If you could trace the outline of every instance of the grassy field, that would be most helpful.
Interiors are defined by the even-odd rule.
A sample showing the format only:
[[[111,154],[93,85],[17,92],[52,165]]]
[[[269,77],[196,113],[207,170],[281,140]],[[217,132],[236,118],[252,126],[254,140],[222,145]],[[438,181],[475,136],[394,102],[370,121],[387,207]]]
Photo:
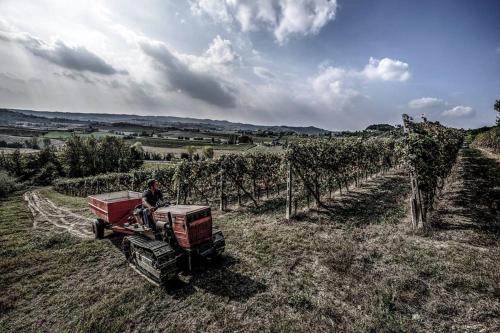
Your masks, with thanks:
[[[156,170],[168,167],[170,167],[179,163],[179,160],[176,160],[172,161],[146,161],[141,165],[140,169],[147,170]]]
[[[256,145],[256,146],[245,151],[250,152],[257,152],[270,153],[283,154],[285,153],[285,149],[281,146],[272,146]]]
[[[131,144],[135,142],[140,142],[143,146],[163,148],[185,148],[189,146],[192,146],[200,148],[208,146],[212,147],[215,150],[245,150],[251,148],[255,146],[254,144],[240,144],[236,145],[222,144],[212,144],[207,142],[201,141],[184,140],[161,138],[147,138],[139,137],[127,141]]]
[[[55,203],[61,206],[69,209],[73,211],[78,211],[82,215],[86,217],[94,217],[88,208],[87,203],[87,197],[79,197],[67,196],[59,193],[55,191],[50,188],[44,188],[40,190],[40,194],[44,197],[49,199]]]
[[[83,240],[64,233],[54,233],[33,228],[31,218],[20,193],[0,202],[0,331],[13,332],[68,331],[93,332],[138,332],[151,331],[186,332],[281,331],[418,332],[441,331],[472,332],[498,332],[500,328],[500,241],[496,217],[489,203],[498,201],[499,164],[474,150],[467,150],[461,156],[442,198],[445,205],[438,205],[433,218],[438,222],[434,231],[427,235],[414,235],[408,229],[408,180],[403,173],[393,173],[368,181],[348,193],[327,202],[327,209],[302,212],[292,221],[284,221],[284,203],[282,199],[271,200],[257,209],[248,207],[224,213],[214,212],[215,224],[225,233],[227,245],[225,255],[217,262],[191,274],[183,274],[165,288],[154,287],[130,269],[119,249],[120,237],[114,236],[101,241]],[[79,212],[86,206],[83,199],[63,196],[47,189],[40,192],[57,204]],[[459,199],[482,193],[474,203]]]
[[[165,155],[168,154],[172,154],[176,157],[181,157],[179,156],[183,153],[187,153],[187,146],[182,148],[171,148],[159,147],[143,146],[144,151],[157,153]],[[240,152],[236,150],[233,150],[214,149],[214,157],[218,157],[221,155],[236,152]],[[197,153],[201,156],[203,153],[204,146],[195,146],[196,148],[195,154]],[[209,147],[214,147],[212,146],[206,146]]]

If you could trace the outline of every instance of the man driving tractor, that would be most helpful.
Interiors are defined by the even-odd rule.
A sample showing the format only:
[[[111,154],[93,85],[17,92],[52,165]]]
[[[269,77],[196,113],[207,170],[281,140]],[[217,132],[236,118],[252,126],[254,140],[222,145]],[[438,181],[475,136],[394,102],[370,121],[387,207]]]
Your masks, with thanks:
[[[147,182],[148,189],[143,192],[142,199],[142,204],[144,209],[143,212],[143,216],[144,224],[155,231],[156,227],[152,217],[152,212],[157,208],[157,204],[163,199],[163,195],[159,188],[158,183],[156,179],[152,179]]]
[[[146,183],[148,187],[142,194],[131,191],[122,191],[89,196],[88,200],[91,211],[98,217],[91,223],[96,240],[104,237],[104,228],[126,235],[122,242],[122,249],[131,266],[156,284],[162,284],[176,277],[179,271],[183,270],[186,263],[188,271],[192,271],[192,260],[193,256],[204,258],[210,260],[218,256],[225,250],[225,240],[222,232],[213,228],[210,206],[190,205],[175,205],[170,207],[169,203],[163,200],[163,195],[156,180],[152,179]]]

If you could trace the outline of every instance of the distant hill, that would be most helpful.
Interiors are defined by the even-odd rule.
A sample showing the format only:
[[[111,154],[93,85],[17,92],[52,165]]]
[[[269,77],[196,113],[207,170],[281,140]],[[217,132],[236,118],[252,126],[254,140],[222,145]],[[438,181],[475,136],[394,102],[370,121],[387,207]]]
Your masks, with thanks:
[[[80,121],[75,119],[54,117],[46,117],[41,114],[30,113],[34,111],[30,111],[11,109],[0,109],[0,125],[11,125],[12,123],[19,122],[44,123],[56,122],[61,123],[87,123],[84,121]]]
[[[117,123],[126,123],[144,126],[164,127],[173,126],[181,128],[188,128],[211,129],[223,131],[259,131],[290,132],[313,135],[329,133],[330,131],[312,126],[306,127],[280,126],[267,126],[232,122],[223,120],[201,119],[185,117],[167,116],[144,116],[124,114],[117,114],[77,113],[50,111],[42,111],[11,109],[0,109],[0,124],[6,125],[13,122],[20,122],[43,123],[50,121],[61,123],[83,123],[95,122],[108,124]]]

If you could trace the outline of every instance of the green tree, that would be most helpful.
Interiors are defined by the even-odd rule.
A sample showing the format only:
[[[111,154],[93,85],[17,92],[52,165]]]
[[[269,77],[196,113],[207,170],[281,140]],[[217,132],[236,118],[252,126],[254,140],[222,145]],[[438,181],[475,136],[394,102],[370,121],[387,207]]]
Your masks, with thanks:
[[[74,135],[67,140],[62,152],[62,161],[68,177],[77,177],[95,175],[99,173],[114,172],[120,171],[124,172],[140,165],[141,161],[138,157],[139,154],[136,148],[128,146],[122,138],[110,136],[107,136],[99,140],[92,136],[84,138]]]
[[[30,148],[29,146],[29,148],[35,149],[39,149],[38,140],[38,138],[36,137],[31,137],[29,141]]]
[[[494,110],[498,113],[499,113],[497,116],[496,121],[496,125],[498,126],[500,125],[500,100],[496,100],[494,106]]]
[[[83,175],[94,175],[99,172],[99,164],[98,145],[98,141],[92,134],[91,136],[82,141],[82,156],[83,164],[82,171]]]
[[[214,151],[212,147],[204,147],[203,151],[202,153],[204,158],[208,159],[212,159],[214,156]]]
[[[43,138],[42,143],[43,143],[43,147],[47,147],[51,145],[51,140],[48,138]]]
[[[250,136],[246,135],[242,135],[237,139],[237,143],[244,144],[251,144],[253,143],[253,139]]]
[[[17,176],[21,176],[23,168],[22,165],[22,161],[20,151],[19,149],[15,149],[11,156],[10,170],[9,171],[13,174]]]
[[[0,152],[0,169],[7,170],[8,170],[9,162],[7,157],[5,153],[3,152],[4,151]]]
[[[70,177],[79,177],[83,176],[82,164],[83,147],[83,143],[81,137],[74,134],[67,139],[62,152],[62,157],[63,165],[66,171],[66,174]]]
[[[4,171],[0,171],[0,198],[8,196],[11,193],[16,190],[19,186],[15,179]]]
[[[197,149],[197,148],[193,146],[189,146],[186,148],[188,155],[189,153],[189,159],[192,159],[194,154],[196,153]]]

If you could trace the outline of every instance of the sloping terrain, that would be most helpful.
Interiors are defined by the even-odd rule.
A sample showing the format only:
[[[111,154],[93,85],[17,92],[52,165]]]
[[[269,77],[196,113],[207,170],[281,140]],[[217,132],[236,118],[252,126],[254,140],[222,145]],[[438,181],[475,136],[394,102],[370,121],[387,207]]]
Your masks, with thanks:
[[[407,202],[409,190],[408,180],[402,172],[391,173],[368,181],[341,197],[337,195],[327,203],[327,209],[300,212],[295,221],[284,221],[281,201],[270,201],[258,210],[250,208],[215,215],[216,225],[225,233],[227,245],[225,256],[217,262],[190,275],[185,274],[165,288],[156,288],[130,269],[119,249],[120,237],[114,236],[102,241],[85,240],[64,232],[54,232],[59,228],[33,228],[33,221],[27,203],[18,195],[0,202],[0,283],[3,291],[0,296],[0,331],[77,331],[98,332],[121,331],[206,331],[210,332],[259,331],[413,331],[499,332],[500,328],[500,253],[497,230],[494,226],[498,206],[488,206],[498,192],[498,163],[475,150],[466,150],[461,155],[434,214],[438,227],[429,235],[414,235],[409,230]],[[43,191],[37,192],[43,208],[57,206],[86,218],[83,201]],[[55,210],[53,218],[63,214]],[[454,227],[458,220],[461,227]]]

